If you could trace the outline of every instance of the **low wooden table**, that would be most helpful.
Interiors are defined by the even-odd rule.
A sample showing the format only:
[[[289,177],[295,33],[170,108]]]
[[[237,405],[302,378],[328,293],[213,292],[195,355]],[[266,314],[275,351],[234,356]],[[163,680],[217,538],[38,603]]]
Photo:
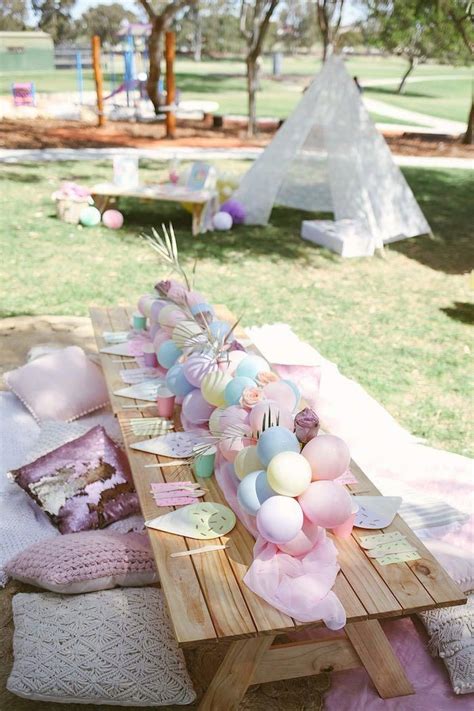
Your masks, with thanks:
[[[94,186],[91,190],[92,197],[101,211],[105,210],[113,200],[116,204],[123,197],[143,200],[164,201],[183,203],[188,203],[192,205],[192,236],[207,232],[211,227],[212,214],[218,210],[217,192],[209,190],[191,190],[170,184],[160,184],[130,188],[121,188],[111,183],[102,183]]]
[[[341,569],[333,589],[344,606],[347,616],[346,628],[337,633],[318,630],[318,639],[311,639],[310,630],[323,623],[301,624],[275,609],[251,591],[242,581],[251,562],[254,539],[240,521],[229,535],[227,549],[199,556],[171,558],[169,554],[201,546],[203,542],[153,530],[148,531],[176,639],[181,646],[223,641],[231,644],[200,705],[201,711],[231,711],[237,708],[248,687],[254,684],[364,666],[382,699],[411,694],[414,690],[380,625],[380,619],[408,616],[419,611],[466,603],[466,597],[404,521],[398,516],[383,532],[400,531],[416,548],[423,558],[412,562],[383,566],[366,556],[357,542],[357,531],[347,540],[335,539]],[[140,439],[126,434],[123,426],[130,417],[157,415],[153,408],[123,410],[124,399],[112,395],[113,391],[124,386],[118,371],[125,367],[136,367],[133,359],[125,359],[122,365],[115,358],[101,353],[101,362],[108,385],[112,406],[122,426],[126,449],[144,517],[150,519],[169,511],[156,505],[150,491],[150,483],[195,479],[190,466],[145,468],[145,464],[166,462],[166,458],[132,450],[129,446]],[[104,347],[103,330],[128,330],[132,309],[121,308],[99,309],[93,308],[91,312],[98,348]],[[350,466],[359,482],[348,489],[357,494],[379,494],[378,490],[353,461]],[[205,480],[209,500],[226,503],[214,477]],[[215,307],[219,318],[235,324],[235,318],[223,307]]]

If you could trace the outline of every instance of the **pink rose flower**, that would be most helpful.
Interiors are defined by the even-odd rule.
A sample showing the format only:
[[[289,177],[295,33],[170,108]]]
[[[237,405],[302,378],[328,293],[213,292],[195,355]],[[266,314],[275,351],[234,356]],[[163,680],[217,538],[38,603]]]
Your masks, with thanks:
[[[264,399],[263,392],[257,387],[247,387],[243,392],[240,401],[240,405],[243,407],[252,408],[258,403]]]
[[[295,433],[299,441],[304,445],[317,436],[319,429],[319,418],[315,412],[310,408],[305,408],[296,415],[294,420],[295,426]]]
[[[264,386],[270,383],[279,381],[280,379],[278,375],[270,371],[261,371],[257,376],[257,381],[259,385]]]

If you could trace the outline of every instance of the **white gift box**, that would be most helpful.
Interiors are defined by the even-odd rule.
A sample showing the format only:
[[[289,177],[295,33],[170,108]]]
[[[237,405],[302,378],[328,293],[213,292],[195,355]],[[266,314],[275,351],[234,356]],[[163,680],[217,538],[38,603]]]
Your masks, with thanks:
[[[373,256],[375,248],[375,239],[364,227],[361,223],[355,220],[347,219],[343,219],[338,221],[322,220],[303,221],[301,229],[301,237],[316,244],[326,247],[344,257],[350,257]]]

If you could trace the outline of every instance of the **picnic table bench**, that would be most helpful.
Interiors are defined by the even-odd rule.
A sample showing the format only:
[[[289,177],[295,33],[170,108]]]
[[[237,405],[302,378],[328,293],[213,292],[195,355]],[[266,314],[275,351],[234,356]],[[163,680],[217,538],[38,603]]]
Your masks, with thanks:
[[[171,553],[201,547],[201,541],[148,529],[150,539],[173,630],[179,645],[197,645],[212,642],[231,642],[228,650],[201,702],[200,711],[231,711],[237,708],[249,685],[364,666],[381,697],[386,698],[412,694],[414,690],[380,625],[381,619],[402,617],[433,608],[465,604],[467,598],[399,515],[383,532],[400,531],[422,556],[419,560],[383,566],[366,556],[357,541],[358,531],[354,531],[350,539],[335,539],[341,569],[333,587],[346,611],[347,625],[338,633],[313,629],[324,625],[320,622],[302,624],[275,609],[251,591],[242,580],[253,558],[254,539],[240,521],[225,539],[228,548],[209,554],[170,558]],[[145,466],[170,461],[166,458],[133,450],[130,445],[143,438],[132,436],[126,428],[127,418],[156,416],[155,408],[123,410],[123,399],[112,394],[124,384],[119,375],[120,368],[136,367],[133,358],[124,358],[122,364],[114,357],[101,353],[101,361],[110,396],[112,408],[122,427],[126,449],[143,515],[147,521],[170,510],[156,505],[150,491],[151,483],[195,479],[190,465],[162,468]],[[105,309],[91,308],[91,316],[99,350],[104,346],[103,331],[123,331],[129,328],[132,309],[117,307]],[[348,486],[351,492],[362,495],[379,495],[379,491],[353,460],[350,466],[359,483]],[[226,504],[216,480],[212,477],[205,480],[208,500]],[[235,319],[225,307],[217,306],[217,318],[235,324]],[[179,428],[179,408],[174,422]]]
[[[140,186],[128,188],[118,186],[113,183],[103,183],[92,186],[91,193],[94,201],[101,211],[105,210],[112,201],[117,202],[121,198],[133,198],[142,200],[165,201],[184,203],[189,203],[192,207],[192,231],[193,237],[212,228],[212,216],[218,209],[218,196],[215,190],[208,189],[192,190],[182,186],[176,186],[172,184],[160,184]]]

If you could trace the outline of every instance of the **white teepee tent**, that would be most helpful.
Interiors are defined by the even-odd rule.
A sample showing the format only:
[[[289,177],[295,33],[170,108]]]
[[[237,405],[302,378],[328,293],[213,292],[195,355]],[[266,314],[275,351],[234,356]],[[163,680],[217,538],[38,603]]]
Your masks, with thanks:
[[[368,233],[372,235],[376,245],[431,232],[430,228],[411,190],[393,159],[385,140],[377,130],[366,109],[356,86],[339,57],[331,55],[305,93],[294,111],[281,127],[272,141],[245,175],[234,196],[246,209],[246,224],[267,224],[274,204],[317,212],[332,212],[336,220],[349,219],[358,221]]]

